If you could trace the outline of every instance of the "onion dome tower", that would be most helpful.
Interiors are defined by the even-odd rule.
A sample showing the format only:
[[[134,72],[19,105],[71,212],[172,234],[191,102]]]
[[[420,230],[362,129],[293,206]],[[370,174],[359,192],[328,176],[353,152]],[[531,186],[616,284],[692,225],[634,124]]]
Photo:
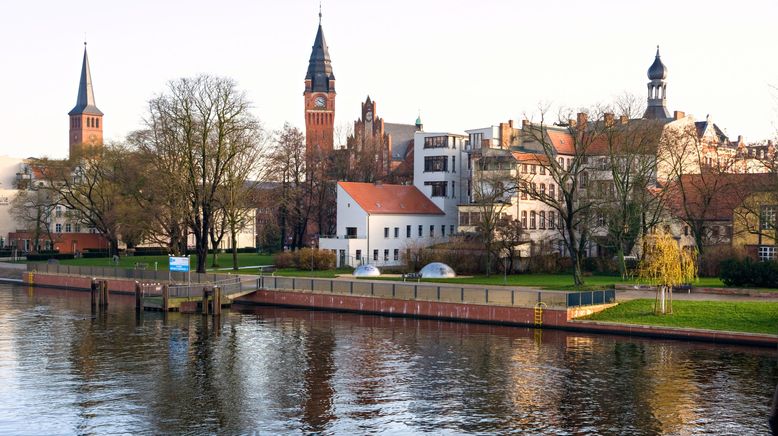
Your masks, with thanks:
[[[666,81],[668,70],[661,60],[659,50],[659,46],[657,46],[657,50],[654,62],[649,68],[647,73],[649,81],[647,85],[648,91],[647,107],[643,118],[650,119],[666,119],[670,118],[670,114],[666,106],[666,89],[667,85]]]

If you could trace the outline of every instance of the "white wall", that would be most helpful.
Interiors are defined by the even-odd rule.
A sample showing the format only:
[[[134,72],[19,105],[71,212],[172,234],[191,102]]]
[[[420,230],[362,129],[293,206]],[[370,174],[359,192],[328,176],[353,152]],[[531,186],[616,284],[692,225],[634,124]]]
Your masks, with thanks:
[[[438,132],[416,132],[414,140],[414,185],[446,214],[445,221],[448,225],[457,225],[457,204],[467,203],[467,187],[468,173],[467,166],[468,154],[465,149],[465,141],[467,137],[463,135]],[[429,156],[445,156],[448,161],[448,167],[447,171],[424,172],[425,158]],[[446,136],[454,143],[445,148],[424,148],[424,138],[436,136]],[[446,197],[432,197],[432,186],[425,185],[425,182],[447,182]],[[455,163],[452,167],[452,157],[456,157]],[[454,195],[451,194],[453,181]]]

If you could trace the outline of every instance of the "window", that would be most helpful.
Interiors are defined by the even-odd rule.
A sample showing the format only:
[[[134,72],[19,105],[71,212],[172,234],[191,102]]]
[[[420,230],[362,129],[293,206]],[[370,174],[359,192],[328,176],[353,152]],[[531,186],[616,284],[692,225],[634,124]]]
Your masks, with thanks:
[[[579,187],[580,189],[584,189],[587,187],[588,177],[587,173],[585,172],[584,172],[580,174],[579,179]]]
[[[95,127],[97,128],[101,127],[99,125],[99,118],[96,118],[95,121]]]
[[[393,254],[393,259],[394,261],[398,261],[399,259],[399,249],[394,249]]]
[[[451,181],[451,197],[454,198],[455,198],[455,186],[456,182],[455,181]]]
[[[378,260],[378,255],[379,251],[376,249],[374,250],[373,251],[373,260],[377,262]]]
[[[72,231],[72,227],[70,223],[67,223],[65,226],[65,232],[67,233],[71,233]]]
[[[546,189],[546,185],[543,183],[541,183],[539,187],[540,187],[540,192],[539,190],[540,196],[541,198],[545,198]]]
[[[564,159],[560,157],[558,159],[558,163],[560,167],[560,169],[564,170]]]
[[[561,188],[558,191],[558,201],[560,202],[564,201],[564,193]]]
[[[548,187],[549,193],[549,197],[552,199],[556,198],[555,197],[555,185],[552,183],[550,183]]]
[[[395,227],[394,230],[394,238],[399,238],[399,227]]]
[[[544,175],[546,174],[546,170],[544,166],[542,165],[539,166],[539,171],[540,175]]]
[[[447,186],[447,182],[443,181],[441,182],[424,182],[425,186],[431,186],[431,191],[432,189],[431,196],[434,197],[446,197]]]
[[[532,174],[536,174],[536,165],[532,164],[534,165],[530,165],[530,173]]]
[[[424,172],[444,172],[448,171],[447,165],[448,161],[446,156],[424,156]]]
[[[434,237],[434,225],[430,225],[429,230],[429,234],[430,238]]]
[[[427,149],[430,148],[448,148],[448,136],[431,136],[429,137],[425,137],[424,140],[423,148]]]
[[[349,239],[353,239],[357,237],[357,228],[355,227],[347,227],[346,230],[346,238]]]
[[[762,206],[760,213],[760,229],[765,230],[770,230],[775,228],[776,221],[776,217],[778,210],[778,206],[771,205],[769,206]]]
[[[540,211],[539,214],[540,221],[539,222],[539,228],[541,229],[545,229],[546,227],[546,215],[545,211]]]
[[[418,237],[420,238],[424,235],[422,234],[423,232],[423,227],[424,226],[420,225],[418,227]]]
[[[359,250],[356,250],[355,258],[357,261],[361,261],[361,250],[357,249]]]
[[[452,235],[456,232],[455,231],[454,225],[450,225],[449,228],[449,234]]]
[[[62,215],[62,208],[61,206],[57,206],[56,208],[55,215],[57,217],[61,217]]]
[[[384,230],[384,236],[385,238],[389,238],[389,233],[390,231],[389,227],[385,227]]]
[[[74,229],[76,230],[73,230],[77,233],[81,232],[81,225],[77,223],[77,224],[74,225]]]
[[[555,227],[555,211],[549,211],[548,214],[548,229],[549,229],[553,230]]]
[[[561,229],[565,227],[564,224],[564,220],[562,215],[561,214],[558,216],[557,227]]]
[[[772,260],[776,259],[776,246],[759,246],[759,250],[758,252],[760,261],[764,261]]]
[[[689,235],[689,228],[688,226],[684,226],[684,235],[687,236]]]
[[[406,227],[406,238],[410,238],[411,236],[411,227],[412,226],[408,225]]]
[[[441,236],[444,237],[445,237],[446,226],[445,225],[441,225]]]
[[[456,156],[451,156],[451,171],[452,173],[456,173]],[[452,190],[453,192],[453,189]]]
[[[521,170],[522,174],[527,174],[528,166],[527,164],[522,164]]]
[[[527,227],[527,213],[526,211],[522,211],[521,214],[521,218],[522,228],[526,229]]]
[[[459,215],[459,225],[462,226],[469,226],[470,224],[470,214],[467,212],[460,212]]]
[[[530,229],[536,229],[536,213],[535,211],[531,211],[530,214]]]
[[[55,225],[55,230],[57,233],[61,233],[62,231],[62,225],[58,223],[58,224]]]

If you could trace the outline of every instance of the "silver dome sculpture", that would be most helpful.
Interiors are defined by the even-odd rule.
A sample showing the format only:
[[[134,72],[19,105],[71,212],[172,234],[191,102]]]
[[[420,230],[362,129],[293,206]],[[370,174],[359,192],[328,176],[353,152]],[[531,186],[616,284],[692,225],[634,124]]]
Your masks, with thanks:
[[[420,272],[422,278],[452,278],[456,277],[455,271],[449,266],[443,263],[439,262],[432,262],[423,267]]]
[[[380,270],[376,266],[369,264],[359,265],[354,271],[353,274],[356,277],[376,277],[381,275]]]

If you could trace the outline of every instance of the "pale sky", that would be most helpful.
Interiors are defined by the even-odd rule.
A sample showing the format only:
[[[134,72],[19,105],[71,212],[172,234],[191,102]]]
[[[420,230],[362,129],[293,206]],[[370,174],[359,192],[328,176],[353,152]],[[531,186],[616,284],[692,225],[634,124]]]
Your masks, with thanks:
[[[336,124],[351,123],[360,115],[360,104],[368,94],[378,103],[377,115],[389,122],[413,124],[419,109],[427,131],[461,132],[533,114],[540,103],[573,108],[609,102],[626,91],[645,98],[648,69],[658,44],[669,72],[667,93],[669,110],[682,110],[702,120],[707,114],[733,138],[742,133],[748,142],[774,138],[778,116],[778,97],[769,85],[778,85],[778,0],[706,1],[525,1],[323,0],[323,26],[337,80]],[[303,129],[303,81],[317,26],[318,0],[234,0],[28,1],[3,2],[0,26],[3,54],[0,101],[0,155],[66,157],[68,148],[68,113],[76,101],[85,32],[97,105],[104,112],[105,140],[119,140],[142,125],[147,101],[172,79],[206,73],[234,78],[254,104],[254,111],[268,129],[278,129],[287,121]]]

